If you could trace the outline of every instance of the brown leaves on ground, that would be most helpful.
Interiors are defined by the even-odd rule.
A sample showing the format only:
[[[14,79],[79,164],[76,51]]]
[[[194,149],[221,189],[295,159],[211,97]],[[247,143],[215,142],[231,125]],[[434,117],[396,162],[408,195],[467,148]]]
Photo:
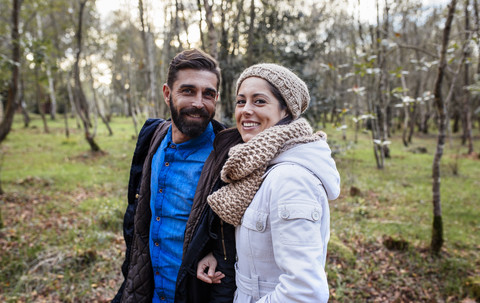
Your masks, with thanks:
[[[0,204],[4,227],[0,233],[0,261],[2,278],[0,282],[0,302],[108,302],[112,299],[121,283],[121,264],[124,254],[124,243],[120,231],[116,234],[99,229],[100,237],[111,243],[104,248],[93,246],[89,248],[81,243],[86,241],[85,237],[92,236],[85,231],[91,224],[99,224],[88,214],[81,214],[76,207],[97,193],[92,193],[80,188],[67,194],[59,193],[54,197],[43,194],[38,185],[49,185],[48,181],[33,177],[28,177],[15,183],[29,189],[24,192],[7,193],[0,196]],[[66,242],[67,235],[75,232],[74,241]],[[20,289],[15,296],[7,292],[15,288]],[[48,236],[59,239],[53,242]],[[58,201],[63,201],[59,206]]]
[[[356,257],[356,261],[354,266],[335,255],[328,255],[327,265],[328,277],[330,288],[330,302],[389,302],[393,303],[414,302],[437,303],[460,302],[475,302],[475,299],[462,298],[462,292],[458,289],[450,289],[455,285],[445,285],[444,278],[448,275],[456,275],[460,281],[460,286],[469,275],[474,274],[471,267],[452,264],[444,258],[432,256],[428,249],[412,247],[407,250],[389,250],[384,246],[385,239],[379,239],[375,242],[366,242],[361,239],[352,239],[348,244],[352,249]]]

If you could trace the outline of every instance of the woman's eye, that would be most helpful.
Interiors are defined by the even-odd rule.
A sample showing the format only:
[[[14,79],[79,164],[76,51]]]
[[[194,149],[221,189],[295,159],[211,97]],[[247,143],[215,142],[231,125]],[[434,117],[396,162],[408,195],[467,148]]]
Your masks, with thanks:
[[[236,103],[236,105],[244,105],[245,104],[245,100],[237,100]]]
[[[267,102],[265,100],[261,99],[257,99],[256,101],[255,99],[255,104],[264,104]]]

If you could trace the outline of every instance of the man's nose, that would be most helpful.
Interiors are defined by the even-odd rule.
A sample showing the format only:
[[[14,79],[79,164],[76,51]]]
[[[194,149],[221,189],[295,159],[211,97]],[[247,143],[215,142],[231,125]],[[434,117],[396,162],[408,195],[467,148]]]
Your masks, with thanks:
[[[192,106],[196,108],[204,108],[203,97],[202,93],[199,93],[198,95],[197,93],[192,101]]]

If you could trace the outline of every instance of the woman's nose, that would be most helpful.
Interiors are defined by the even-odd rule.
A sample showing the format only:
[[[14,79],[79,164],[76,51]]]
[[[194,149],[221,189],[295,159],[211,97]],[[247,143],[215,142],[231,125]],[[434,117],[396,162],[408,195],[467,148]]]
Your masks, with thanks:
[[[242,111],[243,114],[248,115],[253,113],[253,108],[252,106],[248,101],[243,108]]]

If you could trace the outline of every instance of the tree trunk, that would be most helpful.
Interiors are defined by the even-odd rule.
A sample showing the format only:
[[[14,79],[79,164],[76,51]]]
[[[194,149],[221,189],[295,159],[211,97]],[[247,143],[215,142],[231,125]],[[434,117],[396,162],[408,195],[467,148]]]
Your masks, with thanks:
[[[20,77],[19,88],[19,96],[17,100],[18,100],[20,108],[21,109],[24,120],[24,127],[27,128],[28,128],[31,120],[29,114],[27,110],[25,101],[24,100],[24,88],[23,79],[24,78]]]
[[[12,23],[11,27],[12,55],[12,62],[15,62],[11,66],[11,80],[9,86],[4,112],[0,125],[0,144],[6,138],[11,129],[17,100],[20,65],[20,45],[19,22],[19,16],[21,8],[21,0],[12,0],[12,13],[11,17]]]
[[[68,104],[69,103],[65,102],[64,114],[64,118],[65,132],[66,138],[69,138],[70,132],[69,132],[68,115]],[[72,89],[69,89],[69,94],[71,90]]]
[[[45,133],[49,133],[49,131],[47,121],[45,116],[45,112],[44,105],[41,101],[42,97],[43,94],[42,94],[40,85],[38,77],[39,64],[37,63],[36,62],[34,70],[35,80],[35,97],[37,108],[40,114],[43,124]]]
[[[255,22],[254,24],[255,18],[255,1],[251,0],[250,9],[250,22],[248,32],[248,39],[247,60],[247,66],[251,66],[253,63],[253,59],[254,53],[253,49],[254,43],[254,32],[255,32],[254,28]]]
[[[204,39],[203,31],[202,27],[203,21],[202,7],[201,0],[197,0],[197,4],[199,13],[199,17],[200,17],[198,25],[199,25],[199,32],[201,43],[201,49],[204,51],[206,51],[206,47]]]
[[[463,124],[463,131],[462,142],[468,142],[468,154],[472,154],[474,152],[473,145],[472,124],[470,98],[470,94],[467,88],[464,92],[464,97],[462,101]],[[469,0],[466,0],[465,7],[465,39],[469,40],[470,38],[469,10],[468,9],[470,2]],[[469,64],[464,64],[464,87],[468,87],[469,83]],[[469,57],[470,55],[469,48],[464,48],[464,56]]]
[[[419,113],[421,105],[418,102],[419,99],[421,95],[424,91],[424,88],[426,81],[425,77],[426,79],[427,75],[423,76],[421,71],[419,71],[419,80],[415,82],[417,83],[416,86],[414,95],[414,99],[416,100],[413,105],[412,116],[410,120],[409,128],[408,141],[410,143],[412,143],[412,139],[417,121],[419,118]],[[419,62],[420,59],[420,55],[418,51],[416,51],[416,57]]]
[[[377,108],[379,131],[379,138],[382,143],[380,147],[380,155],[382,160],[382,164],[380,168],[383,168],[383,159],[389,155],[389,147],[383,144],[388,138],[388,120],[387,111],[390,102],[389,97],[390,88],[388,74],[389,76],[386,59],[386,48],[381,42],[377,52],[379,64],[378,67],[380,70],[380,78],[378,88],[378,97],[379,103]],[[380,32],[379,11],[379,4],[377,0],[377,33],[378,41],[387,39],[389,28],[389,7],[387,2],[385,3],[384,26],[383,30]]]
[[[91,123],[89,117],[89,111],[88,104],[81,85],[80,77],[79,64],[82,47],[82,26],[83,14],[86,3],[89,0],[85,0],[80,3],[78,26],[75,36],[77,44],[76,57],[73,68],[74,74],[75,85],[73,97],[77,113],[82,121],[84,130],[85,138],[88,143],[92,152],[97,152],[101,151],[100,147],[97,144],[94,139],[94,135],[90,131]]]
[[[402,140],[405,147],[408,147],[409,142],[408,141],[408,136],[407,136],[409,121],[410,118],[409,113],[410,107],[409,102],[401,102],[403,103],[404,115],[404,119],[402,135]],[[403,96],[406,97],[407,87],[405,79],[403,73],[401,76],[401,80],[403,91]]]
[[[218,58],[217,46],[217,42],[218,40],[216,30],[213,21],[213,4],[211,5],[209,4],[209,0],[204,0],[204,6],[206,14],[206,19],[208,31],[208,45],[209,45],[208,49],[211,56],[216,59]]]
[[[93,75],[91,70],[91,66],[89,66],[89,70],[91,82],[91,87],[93,95],[93,99],[95,107],[97,113],[100,117],[102,121],[105,125],[106,126],[109,133],[109,136],[113,136],[113,132],[109,124],[109,123],[105,117],[105,116],[101,111],[99,104],[98,98],[97,97],[96,90],[94,86],[94,80]]]
[[[69,102],[71,107],[72,115],[75,119],[77,127],[77,129],[80,129],[81,127],[78,116],[76,110],[75,100],[74,99],[72,87],[71,84],[72,72],[71,70],[68,74],[68,77],[66,82],[67,86],[67,90]],[[67,133],[70,131],[66,130]]]
[[[438,254],[442,247],[444,241],[443,234],[443,227],[441,206],[440,185],[440,163],[443,153],[445,143],[446,131],[446,124],[447,110],[446,103],[443,99],[442,94],[442,84],[447,63],[446,62],[446,53],[453,19],[455,11],[456,0],[452,0],[448,7],[448,13],[447,18],[443,32],[443,37],[437,76],[435,82],[433,93],[434,93],[434,102],[438,117],[439,130],[438,131],[437,146],[433,162],[432,169],[433,187],[432,185],[433,203],[433,220],[431,246],[432,251],[434,254]]]
[[[55,120],[56,116],[57,104],[54,87],[54,80],[52,76],[51,69],[48,56],[49,55],[45,54],[45,64],[49,90],[50,104],[50,115],[52,120]],[[37,27],[37,33],[39,40],[43,41],[43,33],[41,17],[37,11],[36,17]]]
[[[233,34],[232,41],[232,50],[231,54],[234,56],[238,55],[239,43],[239,30],[240,18],[243,14],[243,12],[244,0],[239,0],[237,3],[237,15],[234,24]]]
[[[181,12],[182,14],[181,21],[185,35],[185,40],[187,44],[187,48],[189,49],[191,48],[191,44],[189,40],[189,27],[186,21],[185,16],[185,12],[183,2],[180,0],[176,0],[176,9],[177,13],[176,18],[180,19],[178,16],[178,12]],[[180,26],[178,26],[179,30],[180,33]],[[180,39],[179,43],[181,41]]]
[[[157,88],[156,86],[157,82],[155,70],[155,46],[153,34],[150,30],[150,26],[145,24],[144,18],[144,14],[143,1],[139,0],[139,12],[141,24],[141,34],[147,66],[147,81],[149,89],[148,90],[148,95],[147,99],[149,104],[153,110],[153,116],[158,118],[159,112],[159,103],[157,99]],[[179,30],[177,26],[177,31]]]

